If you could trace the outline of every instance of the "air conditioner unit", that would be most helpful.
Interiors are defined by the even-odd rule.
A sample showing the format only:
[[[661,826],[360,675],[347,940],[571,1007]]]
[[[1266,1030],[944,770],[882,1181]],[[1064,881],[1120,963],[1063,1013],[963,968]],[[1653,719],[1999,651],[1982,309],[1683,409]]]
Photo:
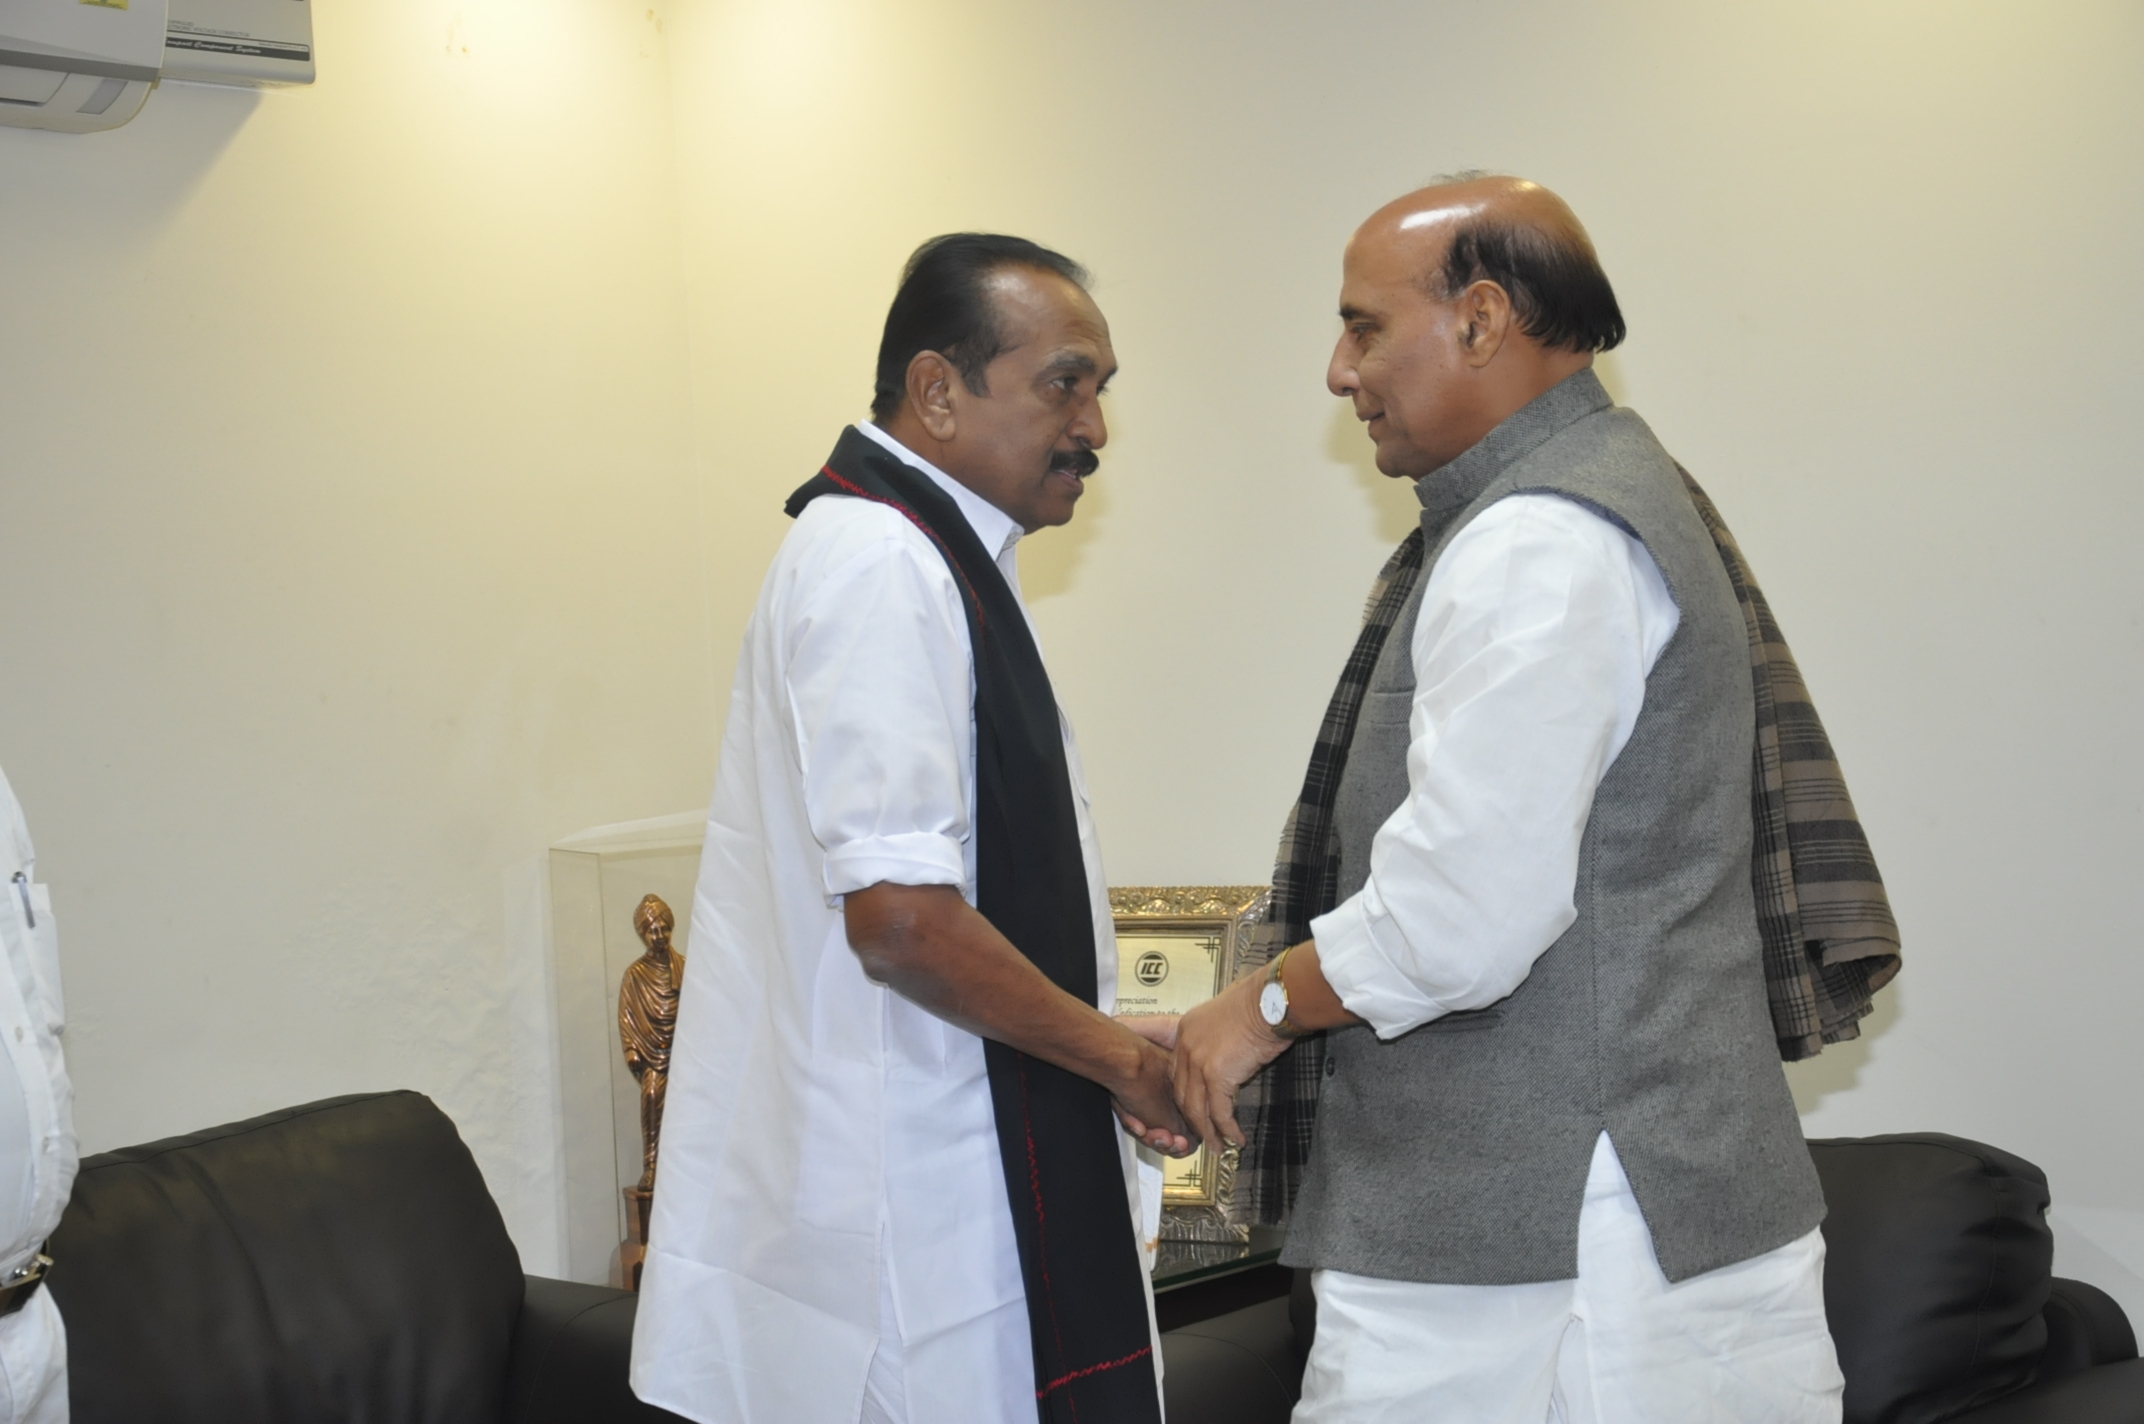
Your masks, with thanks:
[[[81,133],[116,128],[133,117],[158,79],[250,86],[312,83],[315,77],[310,0],[0,0],[0,123]]]
[[[171,0],[162,66],[164,78],[186,81],[255,86],[313,83],[315,77],[310,0]]]
[[[134,117],[158,77],[163,62],[168,19],[167,0],[0,0],[0,123],[80,133],[114,128]]]

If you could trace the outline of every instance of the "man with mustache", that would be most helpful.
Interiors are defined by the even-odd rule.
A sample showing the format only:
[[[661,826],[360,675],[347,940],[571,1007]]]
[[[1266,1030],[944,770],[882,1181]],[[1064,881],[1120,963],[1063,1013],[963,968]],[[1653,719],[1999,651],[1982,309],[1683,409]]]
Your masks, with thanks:
[[[1752,883],[1754,702],[1751,638],[1722,551],[1682,473],[1637,415],[1616,407],[1590,368],[1625,325],[1585,230],[1557,196],[1519,179],[1472,176],[1406,195],[1367,220],[1348,244],[1330,386],[1366,422],[1381,472],[1415,481],[1422,527],[1392,556],[1324,727],[1275,882],[1285,952],[1180,1023],[1176,1082],[1192,1128],[1240,1142],[1234,1095],[1251,1074],[1302,1038],[1282,1097],[1270,1079],[1239,1188],[1277,1163],[1302,1167],[1283,1261],[1311,1269],[1318,1313],[1297,1424],[1406,1419],[1633,1424],[1702,1419],[1837,1424],[1842,1386],[1822,1307],[1823,1201],[1781,1068]]]
[[[1112,923],[1076,746],[1056,703],[1020,594],[1014,552],[1021,536],[1069,521],[1108,434],[1098,399],[1117,368],[1107,326],[1071,260],[1020,238],[958,233],[925,243],[910,260],[884,326],[871,423],[850,428],[787,506],[796,521],[768,573],[738,668],[695,900],[631,1379],[641,1398],[706,1424],[1150,1421],[1161,1417],[1146,1248],[1159,1220],[1159,1173],[1135,1161],[1133,1136],[1167,1152],[1189,1151],[1163,1050],[1110,1017],[1117,972]]]

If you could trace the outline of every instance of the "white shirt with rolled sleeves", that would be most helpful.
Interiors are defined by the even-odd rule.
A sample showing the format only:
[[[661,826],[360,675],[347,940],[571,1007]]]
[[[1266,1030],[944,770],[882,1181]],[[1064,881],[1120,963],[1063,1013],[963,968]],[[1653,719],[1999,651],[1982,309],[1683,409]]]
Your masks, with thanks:
[[[1579,848],[1600,781],[1634,730],[1651,669],[1679,626],[1679,610],[1642,542],[1580,504],[1552,494],[1529,494],[1499,500],[1456,535],[1428,574],[1411,649],[1417,684],[1410,716],[1409,795],[1374,837],[1365,887],[1311,925],[1323,973],[1348,1008],[1388,1041],[1447,1013],[1488,1007],[1512,992],[1574,919]],[[1821,1234],[1673,1286],[1666,1281],[1612,1142],[1600,1134],[1580,1218],[1578,1279],[1512,1287],[1382,1281],[1324,1269],[1313,1273],[1320,1318],[1295,1424],[1362,1424],[1395,1417],[1550,1419],[1596,1424],[1707,1417],[1813,1424],[1839,1419],[1839,1381],[1821,1306]]]
[[[864,1419],[1031,1421],[1036,1413],[1029,1327],[981,1041],[865,978],[842,925],[842,897],[879,882],[954,885],[975,902],[973,665],[960,587],[931,540],[892,508],[830,495],[808,505],[785,540],[764,583],[737,671],[697,891],[633,1353],[632,1382],[641,1398],[705,1424],[845,1424]],[[1114,1008],[1117,971],[1113,926],[1078,751],[1067,723],[1064,738],[1095,927],[1099,1008]],[[858,427],[952,497],[1017,594],[1016,522],[870,425]],[[1149,1252],[1158,1223],[1160,1174],[1119,1134],[1131,1229]]]
[[[0,1284],[28,1268],[58,1225],[70,1195],[77,1164],[70,1086],[63,1059],[64,1007],[57,954],[56,925],[47,888],[36,880],[35,854],[23,813],[4,775],[0,774],[0,931],[8,970],[0,979],[0,1167]],[[68,1417],[65,1329],[50,1290],[40,1287],[13,1313],[0,1318],[0,1424],[66,1424]]]

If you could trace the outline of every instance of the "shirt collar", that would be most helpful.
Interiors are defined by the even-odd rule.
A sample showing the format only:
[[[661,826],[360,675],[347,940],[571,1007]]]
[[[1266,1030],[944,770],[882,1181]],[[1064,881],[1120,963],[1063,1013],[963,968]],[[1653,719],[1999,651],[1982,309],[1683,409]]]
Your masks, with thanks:
[[[907,465],[925,475],[954,501],[978,539],[994,559],[1002,560],[1024,534],[1016,521],[988,501],[911,450],[874,423],[864,422],[855,428]]]

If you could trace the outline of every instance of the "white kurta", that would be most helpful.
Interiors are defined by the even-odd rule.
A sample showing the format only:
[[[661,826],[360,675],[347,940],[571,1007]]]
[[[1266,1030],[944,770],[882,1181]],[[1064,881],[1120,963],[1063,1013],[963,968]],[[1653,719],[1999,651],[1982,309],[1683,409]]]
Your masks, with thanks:
[[[640,1398],[706,1424],[851,1424],[863,1416],[868,1377],[875,1416],[1029,1424],[1036,1412],[1026,1309],[981,1042],[866,978],[843,930],[843,896],[878,883],[955,885],[975,903],[973,665],[960,588],[931,540],[892,508],[830,495],[804,509],[769,570],[739,661],[698,884],[633,1350],[632,1383]],[[1067,722],[1063,731],[1095,928],[1099,1008],[1114,1008],[1117,970],[1113,925],[1078,752]],[[869,425],[858,427],[946,491],[1018,595],[1015,522]],[[1158,1224],[1159,1176],[1120,1134],[1126,1194],[1147,1252]]]
[[[1650,671],[1679,625],[1679,610],[1643,543],[1578,503],[1547,493],[1501,499],[1458,533],[1428,575],[1411,650],[1417,683],[1410,719],[1409,795],[1374,837],[1365,888],[1311,925],[1323,971],[1347,1007],[1387,1040],[1449,1012],[1486,1007],[1509,994],[1576,917],[1574,892],[1581,841],[1601,779],[1633,733]],[[1600,1135],[1582,1212],[1577,1280],[1513,1286],[1440,1285],[1315,1272],[1320,1319],[1296,1424],[1358,1424],[1403,1417],[1636,1424],[1699,1417],[1804,1424],[1838,1420],[1840,1380],[1821,1305],[1821,1234],[1672,1286],[1659,1270],[1641,1212],[1607,1134]]]
[[[69,1084],[60,1045],[65,1023],[50,892],[35,879],[35,853],[22,812],[4,775],[0,776],[0,934],[8,970],[0,979],[0,1167],[0,1284],[27,1268],[58,1224],[70,1195],[77,1163]],[[68,1408],[64,1325],[49,1290],[40,1287],[18,1310],[0,1319],[0,1424],[67,1424]]]

